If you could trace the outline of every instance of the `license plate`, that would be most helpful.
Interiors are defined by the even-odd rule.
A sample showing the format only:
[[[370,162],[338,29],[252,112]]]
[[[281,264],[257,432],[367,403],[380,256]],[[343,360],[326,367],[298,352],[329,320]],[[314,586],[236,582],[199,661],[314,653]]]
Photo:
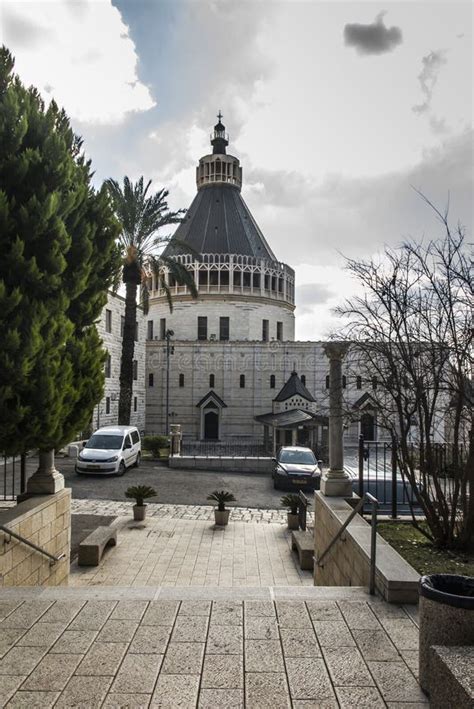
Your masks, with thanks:
[[[99,465],[89,465],[88,468],[90,470],[99,470],[101,469]]]
[[[307,480],[305,479],[294,479],[294,482],[299,485],[303,485],[307,484]]]

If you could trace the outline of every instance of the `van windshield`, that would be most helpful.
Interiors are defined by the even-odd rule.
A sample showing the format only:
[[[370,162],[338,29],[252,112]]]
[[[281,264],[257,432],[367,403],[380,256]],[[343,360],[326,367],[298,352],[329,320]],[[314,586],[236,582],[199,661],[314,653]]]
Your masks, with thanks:
[[[280,457],[280,462],[290,464],[315,465],[316,463],[315,457],[311,451],[302,451],[282,450]]]
[[[122,448],[123,436],[117,435],[98,434],[94,434],[88,441],[84,448],[93,449],[105,450],[107,449],[118,450]]]

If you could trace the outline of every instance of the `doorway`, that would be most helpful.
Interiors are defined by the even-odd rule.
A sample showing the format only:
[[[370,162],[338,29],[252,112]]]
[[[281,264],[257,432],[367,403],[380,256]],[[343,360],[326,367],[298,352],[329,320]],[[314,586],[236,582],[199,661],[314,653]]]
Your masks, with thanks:
[[[219,440],[219,414],[214,410],[208,410],[204,412],[204,440]]]
[[[360,434],[362,435],[364,440],[373,441],[375,440],[375,419],[373,414],[369,413],[363,413],[360,419]]]

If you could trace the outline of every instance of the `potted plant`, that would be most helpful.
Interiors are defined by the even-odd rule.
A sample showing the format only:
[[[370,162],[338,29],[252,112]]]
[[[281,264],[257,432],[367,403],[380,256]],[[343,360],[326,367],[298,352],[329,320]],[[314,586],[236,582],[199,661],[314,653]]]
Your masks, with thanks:
[[[143,521],[145,518],[147,505],[143,501],[157,495],[155,489],[149,486],[141,485],[129,487],[125,492],[125,497],[136,500],[136,503],[133,508],[133,516],[135,521]]]
[[[232,493],[224,490],[216,490],[209,495],[208,494],[207,500],[217,503],[217,507],[214,511],[215,519],[215,524],[218,526],[224,526],[228,524],[230,510],[226,509],[225,504],[231,502],[235,502],[236,499]]]
[[[288,529],[293,530],[299,530],[299,517],[298,512],[299,502],[299,498],[297,494],[287,494],[281,498],[281,502],[282,506],[288,509],[287,519]]]

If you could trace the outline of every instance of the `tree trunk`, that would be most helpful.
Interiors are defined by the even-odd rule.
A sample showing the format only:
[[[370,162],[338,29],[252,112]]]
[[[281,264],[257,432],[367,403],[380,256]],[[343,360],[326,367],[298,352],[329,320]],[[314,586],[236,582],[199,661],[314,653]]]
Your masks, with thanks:
[[[120,374],[120,391],[118,421],[118,425],[130,425],[130,420],[133,387],[133,367],[135,340],[137,304],[136,300],[137,296],[137,283],[128,281],[126,283],[126,291],[125,314],[122,347],[121,365]]]

